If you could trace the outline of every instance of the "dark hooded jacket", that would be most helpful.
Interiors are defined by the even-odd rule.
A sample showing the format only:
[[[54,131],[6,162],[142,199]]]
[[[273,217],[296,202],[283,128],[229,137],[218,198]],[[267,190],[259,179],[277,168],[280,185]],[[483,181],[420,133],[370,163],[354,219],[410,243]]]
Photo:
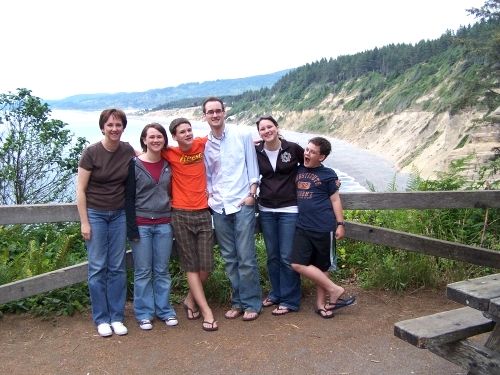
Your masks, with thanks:
[[[264,147],[264,142],[261,142],[256,148],[257,155],[261,179],[259,187],[259,204],[268,208],[280,208],[298,205],[297,204],[295,180],[296,174],[299,164],[303,164],[304,158],[304,149],[296,143],[287,141],[282,138],[280,148],[276,164],[276,171],[274,171],[268,157],[265,152]]]

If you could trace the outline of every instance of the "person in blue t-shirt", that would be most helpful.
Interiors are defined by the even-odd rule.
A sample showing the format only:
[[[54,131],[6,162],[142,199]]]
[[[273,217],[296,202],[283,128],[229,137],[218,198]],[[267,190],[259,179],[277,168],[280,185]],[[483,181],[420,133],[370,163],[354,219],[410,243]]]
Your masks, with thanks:
[[[343,210],[336,181],[338,177],[332,168],[325,167],[322,163],[331,152],[331,144],[326,138],[316,137],[309,140],[304,152],[304,165],[299,167],[295,180],[297,191],[298,213],[292,256],[292,267],[296,272],[316,283],[317,297],[315,313],[326,319],[333,318],[334,315],[332,311],[351,304],[355,301],[355,297],[344,299],[340,298],[345,290],[330,280],[328,271],[331,265],[330,252],[336,239],[343,239],[345,232]],[[327,295],[329,295],[329,302],[327,302]]]

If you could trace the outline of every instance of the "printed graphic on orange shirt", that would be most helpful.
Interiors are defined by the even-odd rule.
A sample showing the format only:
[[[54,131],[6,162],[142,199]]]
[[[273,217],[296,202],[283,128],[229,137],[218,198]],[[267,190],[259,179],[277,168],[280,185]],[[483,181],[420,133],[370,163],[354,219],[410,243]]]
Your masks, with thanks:
[[[200,152],[200,153],[193,155],[187,155],[183,154],[181,155],[179,160],[180,162],[185,164],[186,165],[195,164],[199,163],[203,161],[203,152]]]

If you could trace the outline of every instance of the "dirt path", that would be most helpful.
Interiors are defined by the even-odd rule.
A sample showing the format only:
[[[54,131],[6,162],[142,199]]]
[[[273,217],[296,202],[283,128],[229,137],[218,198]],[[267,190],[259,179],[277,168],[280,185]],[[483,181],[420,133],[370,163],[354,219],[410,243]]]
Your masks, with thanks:
[[[25,315],[7,315],[0,319],[0,374],[227,374],[262,374],[266,373],[303,374],[465,374],[465,371],[425,350],[418,349],[393,336],[393,324],[402,320],[460,307],[460,305],[446,299],[443,291],[424,290],[405,297],[380,291],[365,291],[353,286],[347,286],[347,293],[358,297],[355,305],[338,310],[335,318],[326,320],[313,313],[314,298],[310,295],[303,300],[300,312],[278,317],[271,316],[271,308],[266,308],[257,321],[228,320],[222,317],[228,306],[216,307],[215,312],[220,329],[213,333],[201,331],[201,320],[188,321],[181,307],[176,305],[179,321],[178,327],[169,327],[156,320],[152,331],[141,331],[135,321],[130,303],[128,303],[125,323],[129,329],[129,335],[99,338],[89,315],[76,315],[72,317],[60,317],[47,321]]]

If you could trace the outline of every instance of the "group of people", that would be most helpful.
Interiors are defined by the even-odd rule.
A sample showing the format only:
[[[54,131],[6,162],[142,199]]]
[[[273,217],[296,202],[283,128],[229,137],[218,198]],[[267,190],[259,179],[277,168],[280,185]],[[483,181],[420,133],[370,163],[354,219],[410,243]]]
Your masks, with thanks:
[[[232,289],[231,308],[225,314],[226,319],[256,320],[264,307],[278,305],[271,314],[282,315],[299,310],[301,296],[300,274],[312,280],[317,284],[316,313],[325,318],[333,317],[333,310],[352,304],[356,298],[342,299],[345,290],[330,280],[328,270],[332,266],[331,255],[335,240],[344,237],[343,212],[338,190],[339,184],[335,172],[321,164],[331,151],[330,143],[326,139],[318,137],[311,139],[305,149],[295,143],[286,141],[280,136],[278,122],[271,116],[261,116],[256,123],[262,141],[255,143],[249,133],[225,124],[225,108],[222,99],[211,97],[203,102],[203,118],[211,128],[208,136],[194,138],[190,120],[183,118],[173,120],[168,129],[178,146],[169,146],[165,128],[157,123],[147,124],[140,136],[141,150],[134,150],[132,146],[120,140],[127,124],[125,112],[110,108],[101,113],[99,123],[104,139],[85,148],[79,163],[77,189],[77,205],[88,254],[88,277],[93,319],[100,336],[123,335],[129,332],[123,323],[127,287],[125,256],[127,236],[134,258],[134,312],[141,329],[152,329],[155,316],[169,326],[178,325],[176,313],[169,300],[171,282],[169,264],[174,237],[182,268],[186,273],[189,291],[182,305],[188,320],[202,319],[202,330],[218,331],[217,322],[207,302],[203,287],[214,267],[214,231]],[[254,237],[255,219],[255,204],[258,197],[259,220],[267,250],[267,262],[272,288],[266,299],[262,300]]]

